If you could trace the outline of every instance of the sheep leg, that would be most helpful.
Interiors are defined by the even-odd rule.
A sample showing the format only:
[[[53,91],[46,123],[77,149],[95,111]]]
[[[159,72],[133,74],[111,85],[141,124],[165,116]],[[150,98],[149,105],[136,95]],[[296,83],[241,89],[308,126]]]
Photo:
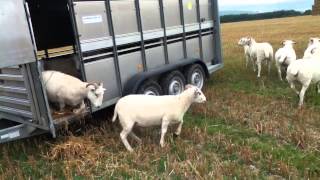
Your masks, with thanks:
[[[130,124],[130,125],[125,126],[120,134],[121,139],[123,143],[128,151],[133,152],[133,150],[127,139],[128,135],[130,134],[134,124]]]
[[[246,54],[246,68],[248,68],[249,58]]]
[[[268,74],[270,77],[271,69],[271,61],[272,60],[268,61]]]
[[[181,122],[178,126],[175,133],[176,136],[180,136],[182,128],[183,122]]]
[[[61,101],[59,103],[59,111],[62,112],[65,107],[65,103]]]
[[[253,67],[253,71],[256,72],[256,65],[254,61],[254,60],[251,59]]]
[[[166,134],[168,128],[169,122],[167,119],[168,118],[163,118],[161,128],[161,133],[160,146],[163,147],[164,147],[165,144],[164,143],[165,134]]]
[[[304,84],[301,90],[300,95],[299,107],[302,107],[303,106],[305,94],[308,88],[310,83],[307,83],[305,86]]]
[[[82,103],[81,103],[79,108],[78,109],[74,109],[73,112],[73,113],[77,114],[81,113],[85,111],[85,104],[83,100]]]
[[[139,143],[142,143],[142,140],[133,132],[132,131],[129,135],[136,141]]]
[[[298,90],[295,88],[295,84],[292,82],[290,82],[290,86],[292,90],[293,89],[298,96],[300,94]]]
[[[258,72],[258,76],[256,77],[260,78],[261,76],[261,62],[259,62],[257,61]]]
[[[280,81],[283,81],[282,76],[281,67],[279,66],[277,66],[278,72],[279,77]]]

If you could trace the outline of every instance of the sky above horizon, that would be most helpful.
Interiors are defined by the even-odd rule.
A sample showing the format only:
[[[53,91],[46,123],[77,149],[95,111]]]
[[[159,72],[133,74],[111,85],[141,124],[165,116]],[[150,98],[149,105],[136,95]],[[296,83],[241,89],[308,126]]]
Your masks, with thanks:
[[[314,4],[314,0],[219,0],[220,10],[221,11],[237,10],[238,11],[246,11],[265,12],[279,10],[290,10],[292,9],[302,11],[309,9],[311,9],[312,5]]]

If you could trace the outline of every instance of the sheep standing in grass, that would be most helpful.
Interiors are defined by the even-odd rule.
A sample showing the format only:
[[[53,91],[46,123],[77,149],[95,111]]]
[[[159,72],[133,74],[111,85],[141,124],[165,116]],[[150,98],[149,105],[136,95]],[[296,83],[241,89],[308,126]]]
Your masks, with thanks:
[[[293,45],[297,43],[291,40],[286,40],[281,43],[285,46],[281,48],[276,52],[275,57],[276,65],[278,72],[279,78],[282,82],[282,72],[281,70],[283,67],[286,68],[294,61],[295,61],[297,57],[296,54],[295,49],[294,51]]]
[[[249,49],[250,57],[258,68],[258,73],[257,77],[260,78],[261,76],[261,67],[263,62],[266,62],[268,65],[268,71],[270,75],[271,65],[274,58],[273,51],[274,53],[273,48],[270,43],[258,43],[252,38],[248,38],[247,42],[246,43],[249,47]]]
[[[253,62],[252,61],[250,57],[249,46],[247,43],[249,41],[249,37],[243,37],[239,40],[238,45],[239,45],[243,47],[244,48],[244,52],[246,60],[246,69],[248,66],[249,62]],[[254,71],[256,70],[255,67],[254,63],[253,66]]]
[[[315,58],[312,58],[308,59],[303,59],[292,62],[288,67],[287,72],[287,77],[286,77],[289,83],[291,88],[298,94],[300,99],[299,103],[299,107],[303,107],[302,106],[304,102],[304,97],[307,90],[311,84],[317,84],[318,92],[319,94],[320,92],[320,63],[319,59]],[[302,86],[302,88],[300,92],[295,88],[295,84],[294,84],[297,80]]]
[[[161,96],[139,95],[131,95],[121,98],[116,105],[114,113],[113,122],[119,117],[120,123],[123,129],[120,135],[121,139],[127,150],[131,152],[134,151],[127,140],[127,136],[129,135],[135,139],[136,141],[141,142],[140,138],[139,138],[132,132],[132,128],[136,125],[141,127],[160,126],[161,124],[161,136],[160,143],[161,147],[164,147],[164,138],[167,131],[168,126],[172,124],[179,124],[179,125],[175,133],[176,135],[180,135],[183,122],[184,115],[193,103],[204,103],[206,100],[206,98],[200,89],[192,85],[187,85],[185,90],[181,95]]]
[[[308,46],[309,47],[305,50],[303,59],[305,59],[312,58],[317,51],[320,51],[320,38],[310,38]],[[318,54],[320,54],[319,52]]]
[[[49,101],[54,103],[58,103],[61,111],[62,111],[66,104],[73,107],[80,106],[78,109],[73,110],[74,113],[79,113],[85,111],[85,107],[84,98],[88,98],[94,107],[98,107],[101,106],[105,89],[103,87],[103,83],[87,83],[80,80],[72,76],[56,71],[45,71],[42,73],[45,89],[46,89]]]

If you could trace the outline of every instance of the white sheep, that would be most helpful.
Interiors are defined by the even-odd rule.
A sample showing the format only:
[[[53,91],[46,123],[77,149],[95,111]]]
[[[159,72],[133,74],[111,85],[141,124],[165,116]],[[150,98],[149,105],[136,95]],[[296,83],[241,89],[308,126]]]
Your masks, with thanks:
[[[62,111],[66,104],[73,107],[80,106],[78,109],[73,110],[74,113],[79,113],[85,111],[85,107],[84,98],[88,98],[94,107],[98,107],[102,104],[104,92],[105,90],[102,83],[89,83],[83,82],[77,78],[57,71],[45,71],[42,73],[44,85],[48,96],[49,101],[53,103],[58,103],[61,111]]]
[[[276,66],[278,71],[279,78],[282,82],[282,73],[281,71],[282,67],[287,68],[291,63],[297,59],[296,53],[293,47],[294,43],[295,44],[297,43],[291,40],[286,40],[281,43],[284,45],[284,46],[277,51],[275,55]]]
[[[168,126],[172,124],[179,124],[179,125],[175,133],[176,135],[180,135],[183,122],[184,115],[191,105],[193,103],[204,103],[206,100],[206,98],[200,89],[192,85],[187,85],[185,91],[179,95],[160,96],[140,95],[131,95],[121,98],[117,103],[114,111],[113,122],[118,118],[123,129],[120,135],[122,141],[128,151],[132,152],[133,150],[127,140],[127,136],[129,135],[135,139],[136,141],[141,142],[141,139],[136,136],[132,131],[132,128],[136,125],[141,127],[160,126],[161,124],[161,136],[160,143],[161,147],[164,147],[164,138],[167,131]]]
[[[305,59],[312,58],[317,50],[320,50],[320,38],[310,38],[308,46],[304,53],[303,59]]]
[[[248,38],[247,42],[246,43],[249,47],[249,49],[250,57],[258,68],[258,76],[256,77],[260,78],[261,76],[261,70],[262,62],[265,61],[268,66],[268,71],[270,75],[271,65],[271,64],[274,58],[273,51],[274,53],[273,48],[270,43],[258,43],[252,38]]]
[[[319,94],[320,92],[320,62],[318,59],[314,58],[309,58],[311,59],[303,59],[292,62],[288,67],[287,72],[287,76],[286,78],[289,83],[291,88],[298,94],[300,99],[299,103],[299,107],[302,107],[304,100],[305,93],[311,84],[317,84],[318,92]],[[302,88],[300,92],[295,88],[295,84],[294,84],[297,80],[302,86]]]
[[[244,48],[244,52],[246,60],[246,69],[248,66],[249,62],[253,62],[252,61],[250,57],[249,46],[247,43],[249,41],[249,37],[243,37],[238,41],[238,45],[242,46]],[[254,71],[256,70],[255,67],[254,63],[253,66]]]

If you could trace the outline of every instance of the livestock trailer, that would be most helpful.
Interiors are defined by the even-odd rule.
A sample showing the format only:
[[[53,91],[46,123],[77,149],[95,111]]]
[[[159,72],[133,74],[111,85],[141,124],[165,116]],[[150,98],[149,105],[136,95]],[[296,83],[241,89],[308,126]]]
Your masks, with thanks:
[[[178,94],[183,90],[185,83],[192,83],[201,88],[209,75],[223,67],[221,54],[220,25],[218,9],[218,0],[74,0],[0,0],[0,7],[0,143],[28,137],[44,133],[52,133],[54,138],[60,123],[75,118],[75,115],[68,113],[56,115],[50,106],[46,95],[45,84],[42,80],[41,72],[45,70],[57,70],[71,75],[88,82],[103,82],[106,89],[103,102],[101,109],[93,108],[87,103],[88,114],[115,104],[120,97],[129,94],[140,93],[152,95],[171,94]]]

